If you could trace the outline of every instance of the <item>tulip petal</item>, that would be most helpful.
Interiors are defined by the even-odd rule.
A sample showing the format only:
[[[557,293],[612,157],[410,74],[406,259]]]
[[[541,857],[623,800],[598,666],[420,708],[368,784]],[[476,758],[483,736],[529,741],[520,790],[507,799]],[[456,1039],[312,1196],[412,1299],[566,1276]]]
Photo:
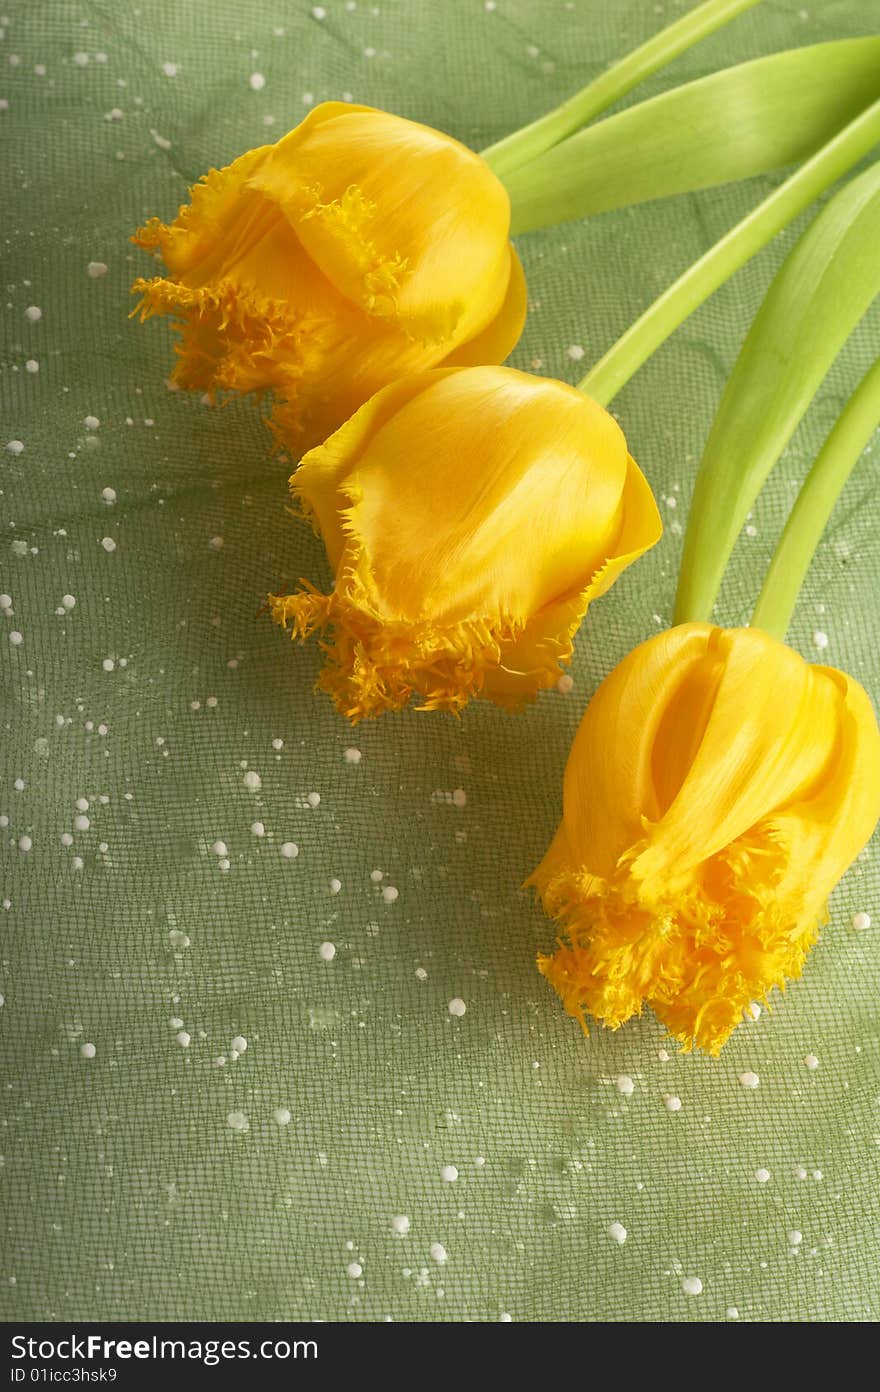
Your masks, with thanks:
[[[275,146],[251,182],[279,205],[318,268],[367,314],[390,319],[424,342],[444,342],[452,338],[474,304],[484,304],[485,286],[498,264],[499,247],[508,237],[510,213],[507,191],[480,157],[450,137],[422,125],[378,110],[344,108],[321,121],[303,124]],[[481,313],[482,323],[493,317],[503,301],[506,285],[501,284],[489,313]]]
[[[474,337],[462,343],[444,358],[439,367],[483,365],[489,363],[503,363],[518,342],[524,326],[527,312],[527,286],[521,262],[514,248],[509,246],[509,276],[504,300],[494,319]]]

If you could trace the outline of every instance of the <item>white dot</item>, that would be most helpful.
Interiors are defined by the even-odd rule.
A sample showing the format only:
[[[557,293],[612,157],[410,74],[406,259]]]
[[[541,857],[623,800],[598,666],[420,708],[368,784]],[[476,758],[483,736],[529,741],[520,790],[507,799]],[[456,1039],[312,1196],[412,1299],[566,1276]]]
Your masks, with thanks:
[[[506,1312],[502,1312],[499,1316],[499,1322],[512,1322],[512,1316]]]
[[[209,548],[216,551],[222,550],[224,546],[224,538],[218,535],[210,538],[208,542]]]
[[[92,279],[96,279],[105,275],[108,269],[107,264],[99,261],[93,261],[88,263],[87,268],[87,275]]]
[[[739,1082],[744,1089],[755,1089],[759,1086],[760,1080],[758,1075],[752,1071],[747,1071],[739,1074]]]
[[[352,1262],[347,1267],[347,1275],[352,1279],[356,1279],[360,1278],[364,1270],[359,1262]]]
[[[178,1044],[183,1048],[188,1048],[191,1042],[191,1036],[186,1030],[182,1030],[177,1033],[176,1038]]]
[[[23,442],[17,439],[13,439],[7,443],[6,448],[8,452],[15,456],[21,455],[24,451],[25,447]]]
[[[12,596],[4,593],[5,594],[0,594],[0,608],[7,610],[12,607]]]
[[[23,637],[22,633],[16,630],[12,630],[8,635],[10,643],[14,646],[20,646],[23,642]]]
[[[279,1107],[274,1111],[273,1116],[276,1123],[280,1126],[286,1126],[291,1120],[291,1112],[285,1107]]]
[[[280,853],[283,858],[292,859],[299,855],[299,849],[295,842],[284,842],[280,848]]]
[[[409,1217],[405,1215],[397,1215],[392,1218],[392,1230],[399,1235],[405,1235],[410,1231],[411,1221]]]
[[[78,831],[87,831],[90,827],[90,821],[89,817],[83,814],[79,814],[74,819],[74,829]]]
[[[320,21],[325,19],[327,11],[323,6],[315,6],[312,10],[312,14],[315,19]]]
[[[83,1043],[80,1048],[80,1054],[83,1059],[93,1059],[96,1055],[96,1046],[92,1043]]]
[[[28,359],[25,363],[25,371],[31,374],[35,374],[39,372],[39,364],[37,360],[33,359]]]
[[[75,805],[77,811],[84,812],[89,810],[90,803],[88,799],[84,797],[76,798]]]
[[[42,311],[40,307],[32,305],[26,308],[25,313],[25,317],[32,322],[38,322],[42,317]]]
[[[585,354],[584,348],[578,344],[571,344],[566,351],[568,357],[574,361],[581,361]]]
[[[76,52],[73,56],[73,61],[76,66],[81,67],[87,66],[89,61],[89,57],[87,53],[83,52]]]
[[[113,504],[117,498],[116,490],[111,487],[106,487],[102,489],[102,499],[108,504]]]
[[[394,888],[394,885],[386,885],[382,892],[382,897],[385,901],[386,904],[393,904],[400,891]]]
[[[681,1099],[677,1096],[672,1096],[665,1098],[665,1105],[670,1112],[678,1112],[682,1107]]]
[[[804,1063],[807,1068],[811,1070],[819,1069],[819,1058],[813,1054],[807,1054],[804,1059]]]
[[[609,1237],[619,1244],[625,1243],[627,1236],[627,1230],[620,1222],[616,1221],[610,1224],[607,1230]]]
[[[441,1171],[441,1178],[447,1182],[453,1182],[457,1180],[459,1172],[456,1166],[452,1165],[445,1165]]]
[[[664,1062],[664,1063],[669,1061],[670,1056],[667,1050],[663,1048],[660,1048],[657,1055],[659,1061]]]
[[[634,1082],[631,1076],[627,1075],[619,1075],[616,1079],[616,1087],[619,1093],[626,1096],[632,1095],[634,1091]]]
[[[248,1048],[248,1043],[245,1037],[240,1035],[233,1038],[231,1042],[230,1049],[239,1055],[243,1054]]]
[[[726,1309],[726,1317],[729,1319],[735,1320],[739,1318],[739,1312],[736,1306],[731,1306]]]
[[[234,1130],[242,1131],[248,1129],[248,1123],[246,1115],[241,1111],[233,1111],[227,1114],[227,1125]]]
[[[349,747],[344,752],[344,758],[347,763],[355,765],[360,764],[362,757],[362,750],[353,747]]]
[[[264,89],[266,85],[266,79],[263,74],[256,72],[250,75],[249,80],[249,84],[252,90],[256,91],[260,91]]]
[[[380,883],[384,877],[384,872],[378,869],[374,869],[370,874],[370,878],[373,883]]]
[[[760,1167],[755,1170],[754,1175],[755,1180],[759,1183],[766,1183],[770,1177],[770,1171],[763,1167]]]
[[[213,844],[211,848],[214,854],[220,857],[225,857],[228,853],[228,849],[225,842],[221,840],[217,840]]]
[[[461,1018],[466,1012],[467,1006],[463,999],[456,997],[449,1001],[447,1009],[450,1015]]]
[[[796,1247],[802,1243],[803,1236],[800,1230],[790,1230],[788,1233],[788,1241],[792,1247]]]
[[[827,633],[819,629],[813,631],[812,638],[813,645],[818,649],[823,650],[829,646],[829,639]]]
[[[92,431],[97,430],[100,425],[99,419],[93,415],[88,415],[83,419],[83,424],[87,430]]]
[[[699,1296],[703,1290],[703,1284],[700,1278],[696,1277],[685,1277],[682,1282],[682,1289],[685,1294],[689,1296]]]
[[[558,679],[556,685],[558,691],[562,694],[567,694],[571,692],[574,686],[574,680],[571,675],[567,673],[562,673]]]
[[[165,75],[170,78],[176,77],[178,73],[178,69],[176,64],[172,62],[165,62],[162,66],[162,70]]]
[[[32,848],[33,844],[31,836],[25,834],[20,837],[18,841],[18,848],[23,852],[29,852]]]
[[[762,1012],[762,1006],[757,1002],[751,1001],[744,1011],[744,1016],[754,1022],[758,1021]]]
[[[72,610],[76,604],[76,598],[70,594],[65,594],[62,598],[62,604],[65,609]]]
[[[853,929],[857,931],[864,931],[870,928],[872,920],[870,914],[864,911],[860,911],[853,914],[851,921]]]
[[[342,887],[342,883],[338,878],[334,877],[329,880],[329,889],[332,894],[336,894],[340,892]]]
[[[256,771],[248,770],[243,777],[243,783],[246,788],[253,791],[260,790],[262,781],[261,776]]]
[[[326,941],[319,946],[319,954],[322,960],[329,962],[335,958],[336,952],[336,947],[332,942]]]
[[[459,808],[463,808],[467,802],[467,795],[464,789],[458,788],[453,791],[452,796],[453,805]]]
[[[112,672],[115,668],[115,660],[109,657],[102,660],[102,667],[105,672]]]
[[[439,1243],[434,1243],[429,1247],[430,1255],[434,1261],[440,1264],[444,1263],[447,1259],[447,1252],[443,1245]]]
[[[265,825],[260,821],[256,821],[250,825],[250,829],[251,833],[258,838],[262,838],[265,834]]]
[[[427,980],[428,974],[426,970],[422,967],[418,967],[415,971],[416,978],[422,981]]]
[[[101,543],[101,545],[107,553],[111,553],[115,551],[116,547],[116,543],[114,539],[110,537],[103,537]]]
[[[310,792],[307,796],[306,800],[311,808],[316,808],[320,805],[321,797],[319,793],[315,792]]]

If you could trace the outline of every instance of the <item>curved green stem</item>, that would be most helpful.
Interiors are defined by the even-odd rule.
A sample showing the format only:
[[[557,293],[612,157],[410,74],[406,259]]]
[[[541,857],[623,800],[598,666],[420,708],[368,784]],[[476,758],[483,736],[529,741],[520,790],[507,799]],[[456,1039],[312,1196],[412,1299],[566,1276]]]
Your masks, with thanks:
[[[811,561],[840,493],[880,423],[880,361],[879,357],[856,389],[826,440],[803,484],[771,561],[752,618],[753,625],[783,640]]]
[[[693,311],[828,187],[852,167],[880,141],[880,101],[876,102],[835,136],[673,283],[609,350],[581,381],[578,388],[606,406],[638,369]]]
[[[563,104],[539,119],[505,137],[481,153],[499,177],[539,156],[577,130],[614,103],[645,78],[758,2],[760,0],[704,0],[704,2],[617,62]]]

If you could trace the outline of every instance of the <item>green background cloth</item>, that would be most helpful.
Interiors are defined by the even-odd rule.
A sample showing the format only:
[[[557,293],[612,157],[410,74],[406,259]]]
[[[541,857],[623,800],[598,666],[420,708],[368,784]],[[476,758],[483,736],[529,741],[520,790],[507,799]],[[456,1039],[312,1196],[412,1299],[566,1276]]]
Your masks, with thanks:
[[[669,621],[691,481],[726,374],[794,229],[779,238],[673,337],[614,404],[667,523],[664,539],[593,608],[577,639],[571,693],[550,692],[517,718],[478,702],[461,719],[410,712],[350,729],[312,689],[320,653],[292,645],[259,609],[267,592],[329,575],[319,542],[286,512],[286,475],[252,401],[215,409],[166,388],[172,341],[167,322],[128,323],[130,281],[151,265],[126,239],[149,214],[171,216],[199,174],[296,125],[312,102],[349,96],[446,129],[478,148],[545,110],[689,6],[677,0],[326,1],[324,8],[287,0],[141,0],[139,8],[87,0],[14,3],[0,51],[5,139],[5,430],[25,451],[3,454],[1,581],[14,613],[2,617],[2,839],[3,1317],[393,1320],[871,1320],[878,1315],[878,883],[876,843],[846,875],[805,979],[738,1032],[719,1060],[679,1055],[652,1016],[585,1039],[533,965],[554,931],[522,884],[557,825],[566,752],[587,699],[618,659]],[[530,284],[531,316],[512,363],[574,382],[647,303],[782,176],[621,211],[519,240]],[[842,666],[880,696],[876,606],[879,559],[876,458],[867,456],[848,487],[812,569],[790,637],[805,656]],[[744,622],[799,478],[877,344],[875,313],[847,345],[742,536],[718,612],[723,623]],[[639,89],[638,97],[777,48],[871,31],[873,0],[768,0]],[[875,913],[870,930],[851,928],[858,910]]]

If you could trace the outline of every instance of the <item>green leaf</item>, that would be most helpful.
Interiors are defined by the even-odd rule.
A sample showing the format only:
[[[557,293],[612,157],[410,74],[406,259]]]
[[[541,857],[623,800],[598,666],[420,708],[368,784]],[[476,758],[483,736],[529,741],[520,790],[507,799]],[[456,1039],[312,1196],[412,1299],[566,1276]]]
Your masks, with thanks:
[[[674,281],[624,333],[589,371],[578,385],[581,390],[605,406],[675,329],[731,276],[817,198],[864,158],[880,141],[880,101],[876,102],[843,128]]]
[[[744,343],[722,397],[698,471],[685,541],[676,608],[676,622],[710,618],[726,565],[751,506],[843,344],[880,290],[880,161],[840,190],[802,235],[775,278]]]
[[[880,423],[880,361],[879,357],[854,392],[826,440],[801,488],[769,567],[751,624],[783,640],[811,561],[840,493]]]
[[[736,66],[677,88],[578,132],[536,159],[501,175],[511,197],[513,232],[519,233],[639,202],[734,181],[786,166],[809,156],[880,96],[880,38],[869,37],[824,43],[786,51]]]
[[[706,0],[605,70],[567,101],[537,120],[511,134],[482,152],[483,157],[500,177],[555,146],[616,102],[640,82],[690,48],[756,4],[759,0]]]

